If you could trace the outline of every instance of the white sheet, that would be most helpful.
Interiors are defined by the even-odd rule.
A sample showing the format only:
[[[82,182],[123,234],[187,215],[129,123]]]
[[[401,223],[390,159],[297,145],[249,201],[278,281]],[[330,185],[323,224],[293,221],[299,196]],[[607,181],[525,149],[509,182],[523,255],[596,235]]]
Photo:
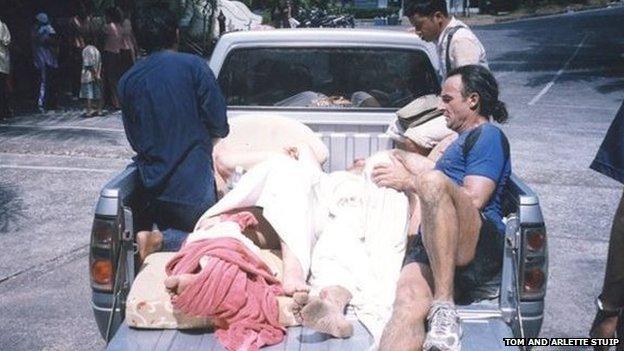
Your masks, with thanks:
[[[391,189],[377,187],[369,178],[374,163],[390,161],[386,153],[380,153],[368,159],[364,174],[360,175],[344,172],[323,173],[308,160],[297,161],[285,156],[278,156],[257,165],[241,178],[237,186],[205,213],[198,223],[204,219],[238,208],[253,206],[263,207],[263,215],[301,262],[304,272],[309,272],[313,293],[328,285],[340,285],[348,289],[353,295],[352,304],[359,319],[373,335],[377,345],[385,325],[391,314],[398,279],[405,250],[408,218],[408,201],[405,195]]]
[[[390,162],[386,153],[379,153],[368,159],[363,176],[357,176],[344,172],[333,172],[322,182],[323,194],[321,198],[329,199],[327,205],[330,215],[313,251],[310,283],[316,291],[325,286],[340,285],[348,289],[354,295],[351,303],[359,319],[372,334],[377,346],[384,328],[391,315],[397,283],[405,251],[408,219],[408,200],[404,194],[391,189],[378,187],[370,180],[370,173],[374,164],[381,162]]]
[[[198,222],[197,229],[204,218],[215,216],[234,209],[253,206],[263,207],[263,215],[294,254],[301,264],[304,272],[308,272],[310,268],[310,259],[312,248],[316,238],[316,229],[321,227],[316,221],[315,205],[318,201],[313,190],[318,182],[322,173],[320,169],[313,166],[316,162],[311,163],[307,160],[298,161],[283,155],[278,155],[255,166],[244,175],[233,189],[203,215]]]

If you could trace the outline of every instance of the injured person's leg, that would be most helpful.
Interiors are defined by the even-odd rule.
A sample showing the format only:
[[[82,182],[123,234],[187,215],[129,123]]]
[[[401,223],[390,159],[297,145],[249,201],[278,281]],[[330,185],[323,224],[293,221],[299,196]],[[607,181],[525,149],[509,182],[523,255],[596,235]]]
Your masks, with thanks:
[[[306,284],[307,272],[303,271],[301,264],[294,253],[289,248],[284,241],[281,240],[275,230],[263,215],[263,210],[258,206],[241,208],[229,211],[219,216],[211,217],[204,220],[201,225],[201,229],[206,231],[219,223],[226,221],[230,221],[240,213],[250,212],[257,221],[255,225],[246,227],[241,233],[251,240],[258,248],[273,250],[278,249],[281,251],[282,265],[282,285],[285,295],[291,296],[296,292],[307,292],[311,288]]]
[[[287,296],[293,296],[294,293],[299,292],[308,292],[310,288],[306,281],[307,277],[307,273],[304,273],[301,264],[297,258],[283,241],[280,241],[282,255],[283,269],[283,275],[282,284],[284,292]]]
[[[158,230],[154,230],[150,231],[141,231],[137,232],[136,236],[136,240],[138,248],[140,263],[142,263],[148,255],[157,251],[161,250],[163,242],[163,234]]]
[[[178,295],[182,293],[186,288],[188,286],[198,278],[199,273],[184,273],[186,274],[174,275],[170,276],[165,279],[164,283],[166,288],[171,295]]]
[[[320,292],[318,297],[312,297],[306,292],[298,292],[293,295],[293,300],[292,311],[297,321],[303,325],[316,331],[325,333],[340,338],[347,338],[353,335],[353,327],[351,323],[347,321],[344,315],[344,310],[352,297],[351,293],[346,289],[340,286],[331,286],[323,288]]]

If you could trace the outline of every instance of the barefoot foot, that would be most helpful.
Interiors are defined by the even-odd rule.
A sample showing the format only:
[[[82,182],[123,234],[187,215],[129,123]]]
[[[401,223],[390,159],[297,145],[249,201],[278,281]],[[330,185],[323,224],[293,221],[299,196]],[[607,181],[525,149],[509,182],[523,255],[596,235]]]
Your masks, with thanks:
[[[140,262],[142,263],[148,255],[154,252],[158,251],[162,248],[163,238],[163,234],[157,230],[152,231],[139,231],[137,234],[136,240],[138,247]]]
[[[313,298],[302,308],[300,313],[303,325],[316,331],[326,333],[338,338],[347,338],[353,335],[353,326],[344,317],[341,311],[335,306],[326,300],[318,298]]]
[[[175,295],[180,295],[188,286],[190,284],[197,278],[197,274],[192,274],[184,273],[186,274],[173,275],[165,279],[164,284],[170,294]]]
[[[297,323],[300,324],[302,323],[301,311],[309,301],[309,292],[295,292],[292,297],[292,301],[289,307],[290,312],[292,313]]]

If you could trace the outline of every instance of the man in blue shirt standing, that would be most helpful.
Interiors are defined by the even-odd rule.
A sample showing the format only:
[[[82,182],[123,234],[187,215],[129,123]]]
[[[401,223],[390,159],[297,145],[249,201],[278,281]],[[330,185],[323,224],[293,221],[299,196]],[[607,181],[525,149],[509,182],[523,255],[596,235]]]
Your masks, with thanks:
[[[451,70],[443,85],[439,108],[446,118],[447,126],[459,134],[435,165],[418,154],[394,153],[393,165],[379,165],[373,171],[373,179],[378,185],[390,187],[405,192],[420,204],[421,223],[419,232],[408,247],[398,284],[392,316],[384,331],[380,344],[382,350],[420,349],[429,350],[460,350],[461,329],[459,316],[454,305],[455,289],[467,293],[485,285],[501,271],[505,228],[502,220],[501,201],[503,190],[511,174],[511,165],[508,142],[501,130],[490,122],[490,117],[500,123],[505,122],[508,116],[504,103],[500,102],[497,82],[488,69],[478,65],[468,65]],[[430,330],[425,334],[425,317]]]
[[[217,201],[213,170],[212,151],[215,142],[229,134],[229,127],[226,116],[226,104],[213,74],[205,60],[196,56],[176,52],[179,34],[175,15],[167,9],[157,5],[137,11],[133,26],[139,46],[148,52],[148,56],[136,63],[119,81],[118,91],[121,104],[124,128],[129,142],[136,154],[134,160],[138,167],[140,178],[148,195],[153,218],[160,231],[138,233],[138,240],[141,259],[151,252],[162,248],[169,251],[178,249],[201,215]]]
[[[620,340],[620,348],[624,342],[624,194],[617,208],[612,224],[610,236],[606,269],[602,290],[596,301],[598,310],[596,314],[590,330],[590,338],[613,338],[616,334]],[[590,167],[594,170],[624,184],[624,102],[616,115]],[[606,350],[610,347],[594,347],[595,350]],[[620,328],[616,331],[618,324]]]

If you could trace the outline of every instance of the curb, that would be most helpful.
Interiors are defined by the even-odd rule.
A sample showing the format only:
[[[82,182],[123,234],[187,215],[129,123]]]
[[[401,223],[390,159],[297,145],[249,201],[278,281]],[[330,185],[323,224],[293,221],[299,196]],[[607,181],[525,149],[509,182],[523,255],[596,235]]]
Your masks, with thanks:
[[[491,15],[484,15],[486,16],[492,16],[488,18],[479,18],[479,16],[485,16],[477,14],[469,17],[456,17],[472,27],[491,25],[501,23],[508,23],[512,22],[545,17],[579,13],[596,10],[621,8],[624,7],[624,1],[620,1],[605,5],[595,5],[585,6],[577,10],[565,9],[548,13],[537,13],[524,15],[515,17],[511,16],[509,17],[497,18]],[[356,25],[364,25],[373,26],[374,20],[372,19],[356,19]],[[382,28],[387,27],[387,25],[383,26],[374,26]]]
[[[568,9],[556,11],[550,13],[530,14],[517,17],[503,18],[495,18],[493,23],[503,23],[523,20],[544,17],[560,15],[571,13],[570,14],[580,13],[593,10],[617,8],[624,7],[624,3],[620,1],[605,5],[597,5],[585,6],[581,8],[576,10]]]

